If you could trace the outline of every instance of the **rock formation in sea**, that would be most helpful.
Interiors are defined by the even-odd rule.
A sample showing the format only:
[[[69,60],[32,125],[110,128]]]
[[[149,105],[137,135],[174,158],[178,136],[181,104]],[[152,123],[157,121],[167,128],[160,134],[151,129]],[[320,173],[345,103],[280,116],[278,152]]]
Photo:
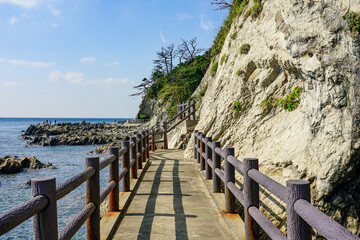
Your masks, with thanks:
[[[23,135],[23,137],[29,145],[53,146],[62,145],[86,145],[105,144],[112,145],[121,144],[121,140],[126,136],[138,129],[138,126],[121,123],[94,123],[96,124],[88,123],[59,123],[54,125],[50,125],[46,123],[40,123],[35,125],[30,125]],[[103,152],[108,148],[106,147],[100,147],[98,152]]]
[[[52,169],[54,168],[50,162],[44,164],[39,161],[36,157],[26,157],[24,156],[20,158],[17,157],[5,156],[1,158],[0,159],[0,173],[3,174],[12,174],[22,172],[24,168],[31,169],[51,168]]]

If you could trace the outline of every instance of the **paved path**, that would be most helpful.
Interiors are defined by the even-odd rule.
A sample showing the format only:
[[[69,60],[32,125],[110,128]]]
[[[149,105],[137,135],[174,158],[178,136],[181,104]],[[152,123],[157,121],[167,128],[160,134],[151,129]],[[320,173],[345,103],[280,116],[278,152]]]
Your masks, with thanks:
[[[183,151],[179,150],[158,150],[154,153],[151,152],[151,164],[130,206],[115,235],[114,239],[164,239],[168,240],[175,239],[233,239],[221,217],[215,209],[214,204],[199,174],[196,166],[191,159],[183,159]]]

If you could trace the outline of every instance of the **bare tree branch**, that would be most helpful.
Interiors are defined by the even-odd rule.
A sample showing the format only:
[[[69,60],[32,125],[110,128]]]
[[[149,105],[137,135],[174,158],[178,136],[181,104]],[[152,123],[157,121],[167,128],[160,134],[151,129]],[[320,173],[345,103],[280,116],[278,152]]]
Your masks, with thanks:
[[[188,60],[194,59],[197,55],[204,51],[204,49],[198,48],[197,47],[197,39],[196,37],[189,40],[180,39],[182,40],[182,45],[181,43],[178,47],[178,52],[182,53],[181,57],[185,60],[187,61]],[[180,52],[179,50],[180,48]]]
[[[221,0],[214,0],[210,3],[215,6],[216,6],[215,10],[232,10],[233,6],[231,3],[231,1]]]

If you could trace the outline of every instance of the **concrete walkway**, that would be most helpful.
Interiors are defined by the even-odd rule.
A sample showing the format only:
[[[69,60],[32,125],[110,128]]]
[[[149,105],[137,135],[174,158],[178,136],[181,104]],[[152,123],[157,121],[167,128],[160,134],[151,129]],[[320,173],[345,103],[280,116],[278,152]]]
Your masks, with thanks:
[[[195,165],[192,160],[183,158],[183,151],[179,150],[157,150],[155,153],[151,152],[151,164],[143,179],[139,188],[125,216],[116,232],[114,239],[164,239],[168,240],[173,239],[233,239],[223,220],[216,209],[211,197],[202,180]]]

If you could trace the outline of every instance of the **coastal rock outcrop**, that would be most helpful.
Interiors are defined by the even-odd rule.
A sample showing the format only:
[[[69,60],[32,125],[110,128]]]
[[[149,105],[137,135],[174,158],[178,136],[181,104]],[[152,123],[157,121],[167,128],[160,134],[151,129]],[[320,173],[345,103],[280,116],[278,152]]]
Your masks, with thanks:
[[[50,168],[54,168],[50,162],[44,164],[39,161],[36,157],[26,157],[24,156],[20,159],[16,157],[5,156],[1,158],[0,159],[0,173],[5,174],[12,174],[22,172],[24,168],[33,169]]]
[[[50,125],[46,123],[41,123],[34,125],[30,125],[23,135],[23,138],[27,141],[29,145],[54,146],[61,145],[90,145],[101,144],[120,143],[124,136],[129,135],[133,131],[137,129],[137,126],[127,126],[122,123],[98,123],[94,124],[88,123],[59,123],[54,125]]]
[[[276,0],[261,2],[262,11],[255,17],[249,16],[255,3],[250,0],[241,15],[235,18],[221,52],[215,59],[193,96],[197,95],[202,89],[207,89],[198,110],[199,122],[196,129],[222,143],[222,147],[230,146],[234,147],[237,158],[254,157],[259,158],[260,170],[282,184],[291,179],[305,179],[311,181],[312,195],[312,203],[354,233],[360,235],[360,174],[360,91],[360,37],[358,33],[349,30],[344,16],[350,12],[360,13],[360,3],[356,1],[334,0],[317,1],[307,0]],[[263,190],[261,196],[264,205],[260,208],[283,231],[286,205]],[[186,150],[186,157],[193,157],[193,140],[191,139]],[[219,66],[211,72],[211,68],[216,62]],[[246,52],[241,48],[245,43],[248,47]]]

